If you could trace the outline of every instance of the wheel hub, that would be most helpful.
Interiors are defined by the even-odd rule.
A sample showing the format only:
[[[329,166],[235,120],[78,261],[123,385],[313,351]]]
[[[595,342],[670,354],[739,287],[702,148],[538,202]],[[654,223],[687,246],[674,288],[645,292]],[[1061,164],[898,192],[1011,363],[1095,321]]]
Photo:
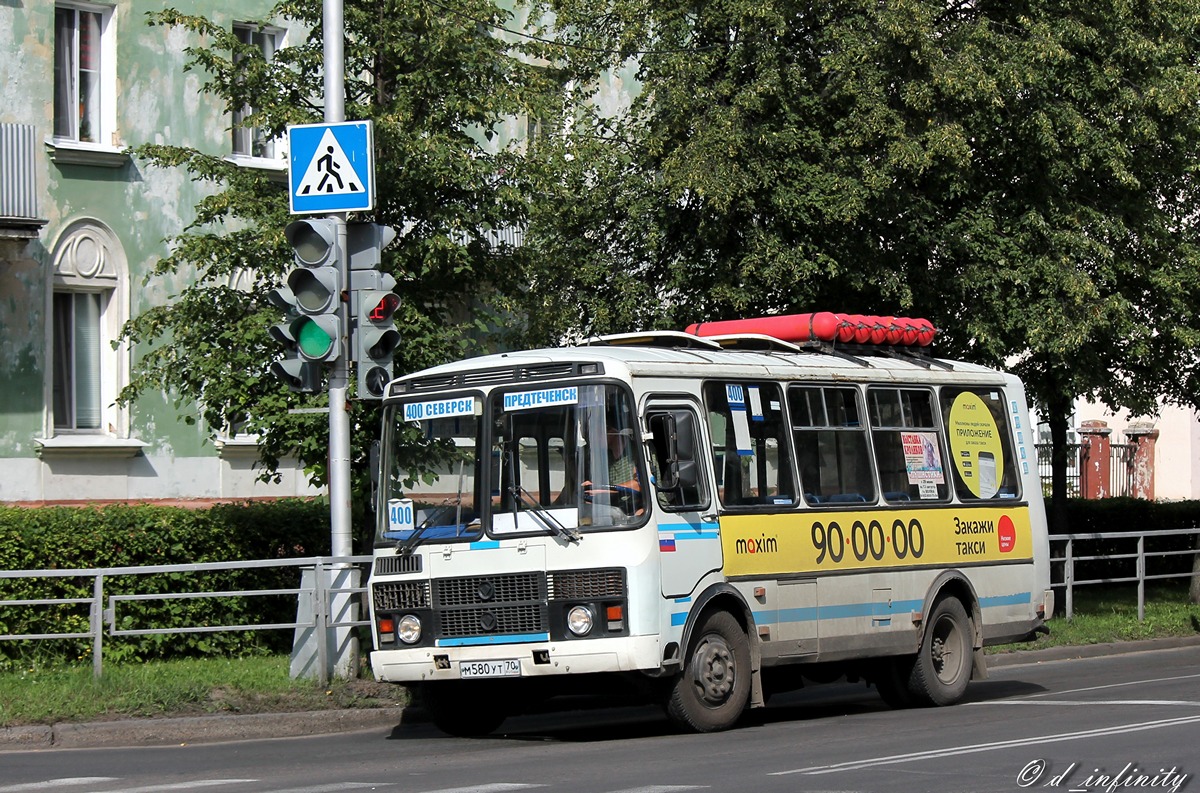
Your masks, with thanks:
[[[710,703],[719,704],[725,701],[733,690],[736,678],[736,667],[733,655],[730,649],[724,642],[711,639],[702,643],[697,649],[695,659],[695,681],[702,693],[703,698]]]

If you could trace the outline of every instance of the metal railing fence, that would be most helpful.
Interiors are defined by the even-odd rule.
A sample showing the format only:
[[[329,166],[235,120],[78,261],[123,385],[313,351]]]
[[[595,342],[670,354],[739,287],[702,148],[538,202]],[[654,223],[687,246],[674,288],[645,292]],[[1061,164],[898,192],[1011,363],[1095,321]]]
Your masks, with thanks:
[[[1110,446],[1110,495],[1115,496],[1134,496],[1134,472],[1138,443],[1112,442]],[[1079,443],[1067,443],[1066,448],[1067,459],[1066,478],[1067,496],[1077,498],[1082,496],[1082,486],[1081,473],[1086,461],[1088,447]],[[1037,443],[1035,447],[1039,474],[1045,495],[1049,495],[1052,482],[1052,443]]]
[[[1197,554],[1196,537],[1200,535],[1200,528],[1187,529],[1063,534],[1050,536],[1052,575],[1052,586],[1065,588],[1065,617],[1073,618],[1075,586],[1137,582],[1138,621],[1145,619],[1145,591],[1147,582],[1175,578],[1189,578],[1193,576],[1193,560]],[[1148,548],[1148,541],[1163,547]],[[1055,546],[1060,546],[1063,550],[1056,555]],[[1169,562],[1174,559],[1180,560],[1173,564]]]
[[[0,634],[0,641],[63,639],[92,639],[93,673],[98,678],[102,675],[104,637],[239,631],[259,631],[309,628],[315,631],[320,670],[327,670],[328,629],[369,625],[369,620],[331,620],[330,604],[336,595],[362,598],[367,586],[333,586],[334,572],[370,564],[371,556],[325,557],[86,569],[0,571],[0,579],[92,579],[91,597],[40,598],[0,600],[0,610],[16,606],[50,607],[88,605],[88,631],[74,631],[15,634]],[[299,606],[300,598],[308,598],[311,606],[312,621],[218,625],[176,625],[165,627],[117,628],[119,603],[138,601],[175,601],[214,598],[248,598],[265,596],[295,596]],[[140,594],[110,594],[105,604],[105,580],[116,577],[251,569],[255,568],[297,568],[298,574],[305,568],[313,568],[312,585],[273,589],[234,589],[221,591],[175,592]],[[360,603],[359,614],[367,613]]]

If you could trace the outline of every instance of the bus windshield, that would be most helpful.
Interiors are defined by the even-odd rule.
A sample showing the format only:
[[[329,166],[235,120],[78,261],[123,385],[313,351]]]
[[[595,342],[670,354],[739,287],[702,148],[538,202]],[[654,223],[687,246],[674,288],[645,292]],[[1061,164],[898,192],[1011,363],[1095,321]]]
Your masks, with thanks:
[[[621,387],[598,385],[499,389],[485,399],[474,396],[428,399],[391,406],[387,414],[384,457],[386,515],[381,518],[376,543],[410,547],[425,542],[544,532],[577,541],[579,530],[633,526],[645,521],[644,474],[637,450],[639,441],[631,397]]]

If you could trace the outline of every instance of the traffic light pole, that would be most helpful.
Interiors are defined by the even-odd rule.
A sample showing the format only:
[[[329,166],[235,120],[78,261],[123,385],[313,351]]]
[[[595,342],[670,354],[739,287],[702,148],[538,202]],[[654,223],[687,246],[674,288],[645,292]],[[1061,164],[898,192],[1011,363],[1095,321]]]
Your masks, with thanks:
[[[347,337],[343,336],[336,342],[342,345],[342,354],[337,357],[329,377],[329,449],[328,472],[331,520],[331,553],[335,558],[352,556],[351,465],[350,423],[347,408],[350,351]],[[322,11],[324,71],[324,122],[329,123],[345,122],[344,83],[344,21],[342,0],[323,0]],[[357,673],[358,648],[352,628],[337,628],[332,630],[336,638],[331,659],[334,676],[352,679]],[[348,290],[349,272],[347,253],[346,213],[332,215],[336,225],[341,283]],[[334,593],[330,603],[330,622],[349,621],[358,617],[348,593]],[[358,584],[355,568],[341,565],[333,571],[335,590]],[[348,302],[339,301],[340,324],[348,336],[350,325]]]

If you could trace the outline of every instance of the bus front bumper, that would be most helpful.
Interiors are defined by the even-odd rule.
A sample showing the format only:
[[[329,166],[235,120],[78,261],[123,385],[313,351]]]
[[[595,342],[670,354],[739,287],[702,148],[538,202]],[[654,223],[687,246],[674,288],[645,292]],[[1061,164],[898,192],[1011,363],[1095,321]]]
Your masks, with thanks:
[[[372,670],[378,680],[386,682],[406,682],[479,678],[517,678],[660,669],[662,660],[660,640],[655,635],[603,639],[477,646],[403,648],[375,650],[371,655]]]

